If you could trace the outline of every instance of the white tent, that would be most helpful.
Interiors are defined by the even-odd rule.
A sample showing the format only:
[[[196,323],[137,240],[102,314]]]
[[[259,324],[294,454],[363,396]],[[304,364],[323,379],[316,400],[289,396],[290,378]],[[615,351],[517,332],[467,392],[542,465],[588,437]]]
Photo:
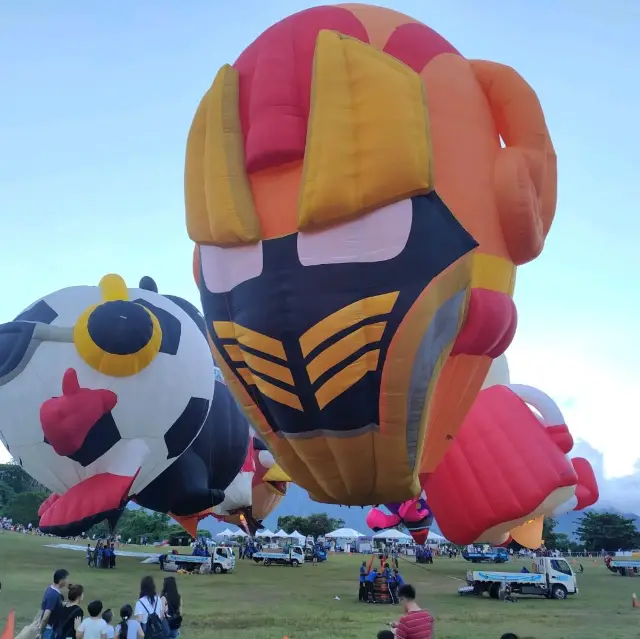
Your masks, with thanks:
[[[290,536],[290,537],[302,542],[306,540],[306,537],[296,530]]]
[[[326,535],[326,537],[336,539],[356,539],[363,536],[365,536],[351,528],[340,528]]]
[[[429,531],[427,541],[435,543],[439,543],[444,542],[446,541],[445,537],[442,536],[437,534],[432,531]]]
[[[273,533],[273,537],[280,538],[289,538],[290,536],[289,534],[284,531],[284,530],[281,529],[274,534]]]
[[[228,528],[223,531],[217,534],[216,537],[230,537],[234,535],[234,533]]]
[[[239,537],[243,538],[248,536],[246,532],[245,532],[241,529],[237,529],[239,530],[233,531],[231,532],[231,536],[234,537]]]
[[[388,529],[379,532],[373,536],[373,539],[407,541],[412,540],[410,536],[402,532],[395,529]]]
[[[256,533],[255,537],[266,537],[270,538],[274,536],[274,533],[268,529],[264,529]]]

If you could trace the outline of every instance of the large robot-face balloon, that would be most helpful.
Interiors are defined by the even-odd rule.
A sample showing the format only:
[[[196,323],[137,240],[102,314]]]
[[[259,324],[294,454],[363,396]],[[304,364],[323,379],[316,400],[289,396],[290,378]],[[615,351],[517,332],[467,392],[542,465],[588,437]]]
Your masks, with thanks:
[[[541,251],[555,208],[555,156],[537,97],[520,76],[507,66],[465,59],[455,47],[431,29],[406,16],[379,7],[353,4],[315,7],[289,16],[260,35],[233,64],[222,67],[196,112],[187,143],[185,193],[188,232],[197,245],[195,270],[215,357],[233,391],[262,438],[288,475],[317,501],[351,505],[402,502],[420,494],[419,474],[432,473],[453,441],[494,358],[506,350],[516,330],[516,314],[512,298],[515,266],[535,258]]]
[[[26,471],[54,493],[41,510],[41,528],[71,534],[120,511],[129,498],[149,485],[188,448],[200,431],[208,413],[214,392],[214,365],[201,326],[178,303],[151,290],[128,289],[120,276],[105,276],[98,287],[79,286],[63,289],[44,297],[22,312],[14,321],[0,326],[0,433],[3,444]]]

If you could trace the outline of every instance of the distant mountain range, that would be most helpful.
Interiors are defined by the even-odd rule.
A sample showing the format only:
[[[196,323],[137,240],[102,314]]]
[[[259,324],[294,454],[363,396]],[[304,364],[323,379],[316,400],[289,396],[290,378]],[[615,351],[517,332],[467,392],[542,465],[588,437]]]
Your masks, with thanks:
[[[339,506],[314,502],[309,497],[306,491],[296,485],[291,484],[287,493],[275,511],[265,520],[264,525],[275,533],[277,529],[277,518],[284,515],[307,516],[316,513],[326,513],[329,517],[343,519],[345,527],[352,528],[366,535],[372,533],[366,523],[366,518],[369,508]],[[582,513],[574,511],[557,518],[558,524],[556,531],[570,535],[574,534]],[[597,507],[588,510],[599,512],[610,512],[634,519],[638,528],[640,528],[640,517],[634,514],[624,513],[604,503],[599,503]],[[210,517],[202,522],[200,527],[209,530],[215,535],[230,526],[219,522]],[[436,524],[432,528],[436,533],[440,532]]]

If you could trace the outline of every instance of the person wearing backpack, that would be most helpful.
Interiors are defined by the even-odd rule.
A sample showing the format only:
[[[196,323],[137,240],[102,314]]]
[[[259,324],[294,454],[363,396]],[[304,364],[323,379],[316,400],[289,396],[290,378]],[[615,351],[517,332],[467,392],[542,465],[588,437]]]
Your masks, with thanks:
[[[77,630],[84,617],[84,612],[81,606],[84,590],[82,585],[68,585],[68,594],[67,601],[63,606],[62,610],[59,616],[59,621],[55,636],[58,639],[75,639]]]
[[[146,576],[141,580],[140,591],[140,597],[136,603],[134,613],[136,618],[140,623],[143,629],[145,639],[166,639],[168,630],[165,618],[165,612],[162,600],[157,594],[155,583],[152,577]]]
[[[180,628],[182,624],[182,611],[183,613],[182,599],[178,591],[175,577],[170,576],[164,579],[163,587],[161,597],[165,613],[165,618],[167,622],[169,639],[177,639],[180,635]]]

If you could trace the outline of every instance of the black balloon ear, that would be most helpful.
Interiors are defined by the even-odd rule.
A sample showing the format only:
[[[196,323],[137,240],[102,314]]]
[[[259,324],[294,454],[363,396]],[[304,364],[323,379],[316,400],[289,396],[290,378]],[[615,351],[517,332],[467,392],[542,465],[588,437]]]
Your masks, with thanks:
[[[148,291],[158,293],[158,288],[156,282],[150,276],[145,276],[141,278],[139,285],[139,289]]]

